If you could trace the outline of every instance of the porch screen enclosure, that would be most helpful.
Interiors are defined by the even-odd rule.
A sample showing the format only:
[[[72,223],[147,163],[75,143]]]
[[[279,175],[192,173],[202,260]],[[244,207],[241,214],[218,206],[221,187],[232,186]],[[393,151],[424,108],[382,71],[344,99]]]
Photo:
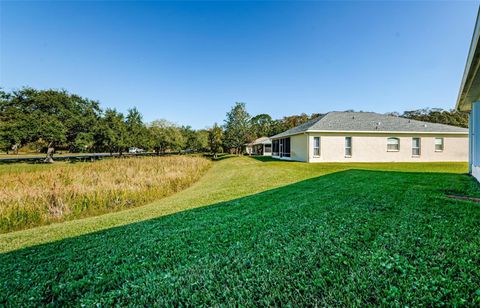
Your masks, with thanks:
[[[273,156],[284,157],[290,157],[291,155],[290,148],[291,150],[290,143],[290,138],[288,137],[284,138],[273,140],[272,144],[273,150],[272,154]]]

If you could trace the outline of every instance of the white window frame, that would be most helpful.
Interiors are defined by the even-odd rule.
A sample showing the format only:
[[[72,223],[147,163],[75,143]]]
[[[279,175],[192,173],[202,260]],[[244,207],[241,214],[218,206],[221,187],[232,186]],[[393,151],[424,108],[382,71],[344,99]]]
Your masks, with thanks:
[[[412,137],[412,155],[413,157],[417,157],[421,156],[421,138],[419,137]],[[418,140],[418,145],[417,147],[413,146],[415,145],[415,140]],[[416,154],[415,155],[414,150],[418,149],[418,154]]]
[[[345,139],[345,149],[344,147],[345,157],[347,158],[351,158],[353,154],[353,138],[350,136],[346,136]],[[348,148],[347,144],[347,140],[350,140],[350,145]],[[349,154],[347,154],[347,150],[349,150]]]
[[[400,150],[400,138],[396,137],[388,137],[387,140],[387,152],[399,152]],[[396,140],[397,142],[397,144],[398,148],[396,149],[389,149],[390,142],[389,144],[390,139],[391,140]]]
[[[320,157],[321,153],[320,149],[321,147],[321,141],[320,137],[313,137],[313,157]],[[318,140],[318,148],[316,145],[316,140]],[[318,149],[318,154],[315,153],[315,150]]]
[[[445,141],[443,137],[435,137],[434,143],[435,151],[436,152],[443,152],[445,148]],[[441,140],[441,149],[437,149],[437,140]]]

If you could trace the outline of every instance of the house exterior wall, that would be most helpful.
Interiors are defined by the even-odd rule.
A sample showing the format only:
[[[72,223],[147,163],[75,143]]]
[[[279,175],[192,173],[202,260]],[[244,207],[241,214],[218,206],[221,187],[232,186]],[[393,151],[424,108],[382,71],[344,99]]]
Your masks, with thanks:
[[[469,123],[470,137],[470,157],[469,161],[471,174],[475,177],[480,181],[480,102],[476,102],[472,104],[472,109],[470,113]]]
[[[450,135],[402,134],[382,134],[354,133],[350,134],[338,133],[308,133],[308,147],[304,143],[298,145],[308,150],[308,159],[301,161],[316,162],[442,162],[446,161],[459,162],[464,162],[468,161],[468,135],[454,136]],[[387,137],[395,137],[400,139],[400,150],[396,152],[391,152],[387,151]],[[412,138],[417,137],[421,139],[421,152],[420,156],[412,156]],[[352,153],[351,157],[345,157],[345,137],[352,137]],[[313,152],[313,143],[314,137],[320,137],[320,157],[314,157]],[[440,137],[444,138],[444,150],[440,152],[435,152],[435,137]],[[297,144],[291,150],[298,152]]]
[[[256,155],[271,156],[272,154],[272,152],[267,152],[266,153],[265,148],[267,144],[256,144],[254,145],[247,145],[245,148],[245,153],[249,155]],[[269,144],[270,146],[270,150],[271,148],[271,144]]]
[[[300,135],[295,135],[290,137],[291,143],[291,160],[306,162],[308,161],[308,152],[307,135],[303,134],[298,134]]]
[[[262,144],[260,145],[256,145],[257,148],[258,146],[258,152],[259,150],[262,154],[260,155],[267,156],[271,156],[272,154],[271,150],[273,145],[269,144],[268,143],[270,151],[268,153],[266,150],[267,144]]]
[[[290,139],[290,157],[282,157],[276,156],[272,154],[274,158],[285,160],[290,160],[304,162],[308,162],[308,136],[305,134],[300,134],[296,135],[288,136]],[[275,138],[271,141],[276,140]],[[277,139],[282,139],[281,137]]]
[[[479,182],[480,180],[480,166],[472,166],[472,173],[471,171],[472,176],[474,176]]]

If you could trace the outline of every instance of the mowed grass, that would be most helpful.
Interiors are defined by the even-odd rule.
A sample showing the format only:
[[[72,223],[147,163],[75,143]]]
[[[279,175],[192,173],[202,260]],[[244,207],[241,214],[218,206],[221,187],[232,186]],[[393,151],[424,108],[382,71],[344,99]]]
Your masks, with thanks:
[[[208,160],[198,157],[175,156],[177,157],[152,157],[117,159],[109,159],[92,163],[58,163],[51,165],[11,164],[0,165],[0,174],[2,182],[0,189],[0,232],[6,232],[19,229],[100,214],[145,204],[180,191],[199,179],[212,164]]]
[[[480,196],[479,185],[465,174],[467,164],[305,164],[243,158],[231,158],[216,162],[203,178],[186,190],[146,206],[115,213],[0,235],[1,248],[4,252],[0,257],[0,304],[16,306],[57,305],[132,305],[222,305],[259,306],[288,304],[292,305],[345,306],[388,305],[480,305],[480,207],[475,203],[447,198],[445,193]]]

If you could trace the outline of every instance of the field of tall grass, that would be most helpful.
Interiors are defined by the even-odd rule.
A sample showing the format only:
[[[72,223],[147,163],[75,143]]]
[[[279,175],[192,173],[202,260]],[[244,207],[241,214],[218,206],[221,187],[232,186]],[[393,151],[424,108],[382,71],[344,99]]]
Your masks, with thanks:
[[[0,233],[5,233],[11,231],[57,222],[101,214],[108,212],[139,206],[172,194],[186,188],[199,179],[211,165],[210,161],[201,157],[181,156],[169,157],[145,157],[118,159],[109,159],[92,163],[59,163],[52,165],[34,165],[22,164],[0,165]]]

